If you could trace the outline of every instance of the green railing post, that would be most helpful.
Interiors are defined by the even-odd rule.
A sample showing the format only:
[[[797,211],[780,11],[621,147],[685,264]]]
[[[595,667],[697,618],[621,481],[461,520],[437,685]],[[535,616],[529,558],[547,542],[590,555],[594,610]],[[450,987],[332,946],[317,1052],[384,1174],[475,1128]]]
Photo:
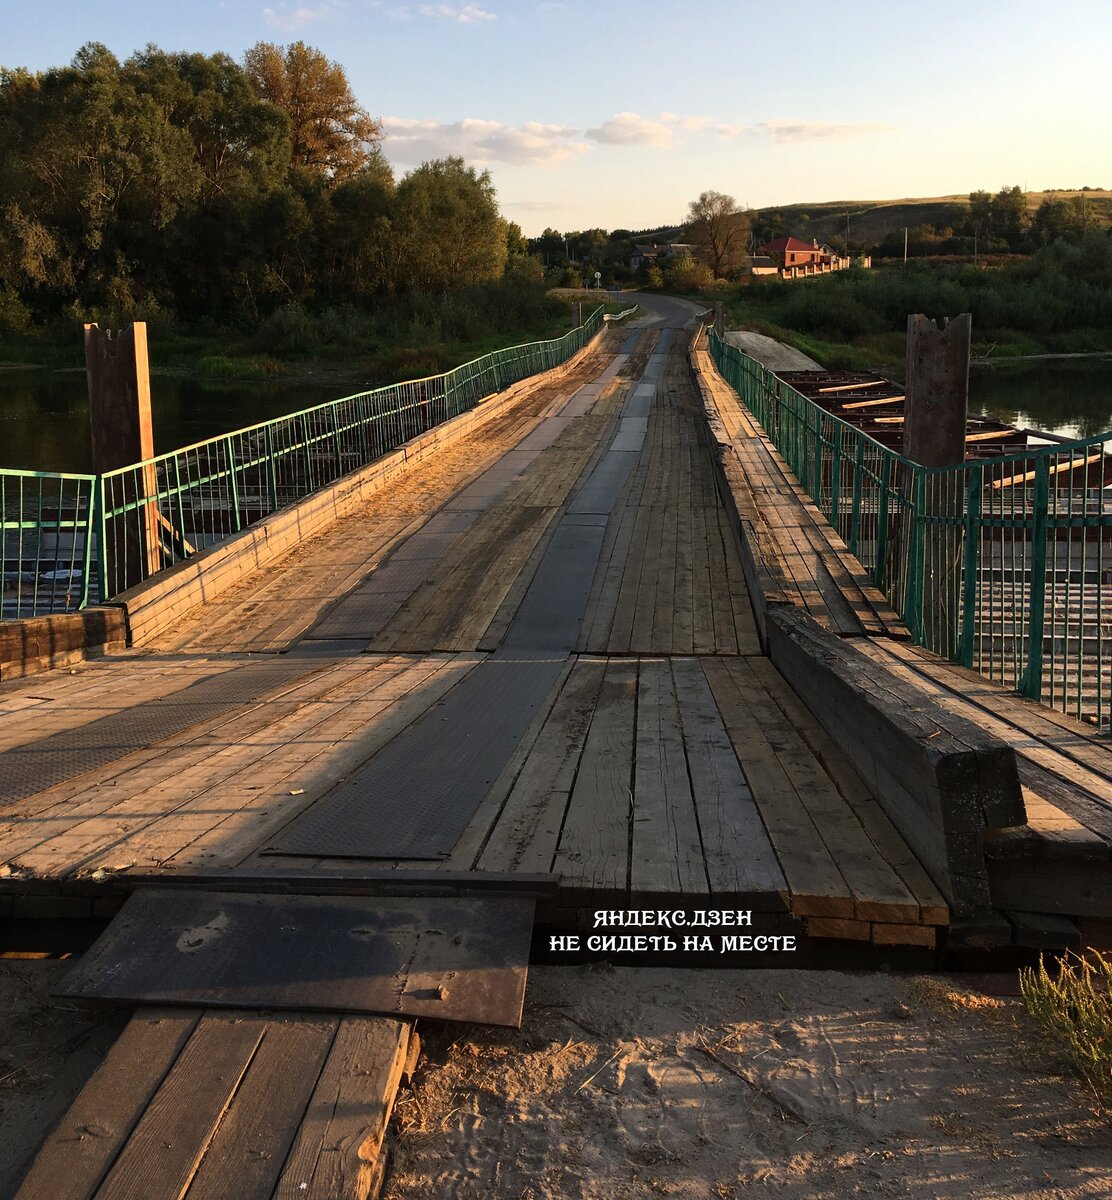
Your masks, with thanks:
[[[234,452],[231,436],[225,437],[225,452],[229,475],[230,485],[230,493],[234,528],[237,533],[242,529],[241,523],[238,480],[236,474]]]
[[[910,546],[908,551],[906,595],[903,614],[904,622],[917,642],[924,644],[923,596],[924,552],[923,521],[925,501],[925,471],[920,467],[915,469],[914,484],[914,498],[911,516]]]
[[[982,508],[984,469],[983,465],[971,463],[968,467],[969,477],[967,487],[964,528],[965,545],[964,550],[962,625],[956,660],[966,667],[972,667],[976,628],[977,605],[979,598],[980,525]]]
[[[1019,692],[1033,699],[1040,700],[1042,695],[1043,659],[1043,640],[1045,620],[1045,598],[1050,467],[1049,455],[1043,454],[1036,459],[1034,484],[1031,544],[1030,577],[1028,592],[1029,624],[1026,667],[1020,681]]]
[[[264,442],[265,470],[267,486],[269,511],[274,512],[279,508],[276,463],[273,428],[271,424],[267,424],[264,428]]]
[[[876,562],[873,574],[873,581],[886,595],[888,590],[887,550],[889,518],[890,477],[891,461],[883,458],[881,482],[879,487],[876,541]]]
[[[862,500],[864,457],[864,439],[858,434],[855,460],[850,531],[848,544],[851,553],[856,556],[858,552],[858,547]]]
[[[86,507],[86,518],[85,525],[81,599],[78,607],[83,608],[88,607],[91,582],[92,558],[92,545],[97,513],[97,479],[90,484]]]
[[[836,422],[834,428],[832,452],[831,493],[830,515],[829,520],[831,524],[839,533],[841,492],[842,448],[842,422]]]
[[[97,536],[98,540],[97,557],[98,585],[98,600],[102,604],[111,597],[108,590],[108,560],[105,479],[103,475],[97,475],[94,486],[97,496]]]

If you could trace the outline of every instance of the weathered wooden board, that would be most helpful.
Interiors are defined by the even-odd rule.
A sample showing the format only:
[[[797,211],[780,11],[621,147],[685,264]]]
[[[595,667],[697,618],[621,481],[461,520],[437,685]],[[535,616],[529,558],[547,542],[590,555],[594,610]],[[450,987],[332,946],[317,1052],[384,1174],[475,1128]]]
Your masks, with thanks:
[[[533,914],[531,897],[390,900],[347,896],[292,896],[151,889],[133,893],[112,925],[63,982],[60,994],[79,999],[247,1008],[313,1010],[422,1016],[514,1026],[520,1024]]]

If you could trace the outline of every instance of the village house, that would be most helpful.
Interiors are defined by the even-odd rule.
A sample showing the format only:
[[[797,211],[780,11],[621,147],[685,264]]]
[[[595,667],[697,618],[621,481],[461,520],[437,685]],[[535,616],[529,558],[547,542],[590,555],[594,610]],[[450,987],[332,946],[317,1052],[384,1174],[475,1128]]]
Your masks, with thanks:
[[[651,267],[670,258],[680,256],[686,253],[694,257],[699,257],[699,248],[692,244],[671,243],[660,246],[654,243],[649,244],[636,244],[630,258],[630,269],[637,272],[642,266]]]
[[[820,244],[814,239],[810,244],[789,234],[774,239],[759,248],[759,255],[752,260],[754,274],[777,274],[786,279],[826,273],[850,267],[850,259],[838,254],[827,244]]]

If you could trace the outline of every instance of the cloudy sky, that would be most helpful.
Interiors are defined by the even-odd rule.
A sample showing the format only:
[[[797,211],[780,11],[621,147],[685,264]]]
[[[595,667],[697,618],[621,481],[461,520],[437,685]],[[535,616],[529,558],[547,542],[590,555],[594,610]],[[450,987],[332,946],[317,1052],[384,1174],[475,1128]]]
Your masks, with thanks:
[[[306,41],[344,65],[360,102],[384,123],[384,151],[400,173],[428,158],[455,154],[491,169],[504,213],[533,235],[545,228],[645,228],[682,219],[690,200],[706,189],[720,190],[757,209],[788,202],[935,196],[1019,184],[1030,189],[1112,186],[1112,69],[1112,0],[841,0],[663,2],[659,0],[483,0],[477,3],[397,3],[393,0],[151,0],[144,4],[51,0],[35,9],[21,0],[0,0],[0,64],[38,69],[67,62],[82,42],[101,40],[122,58],[151,41],[166,49],[224,50],[238,57],[255,41]]]

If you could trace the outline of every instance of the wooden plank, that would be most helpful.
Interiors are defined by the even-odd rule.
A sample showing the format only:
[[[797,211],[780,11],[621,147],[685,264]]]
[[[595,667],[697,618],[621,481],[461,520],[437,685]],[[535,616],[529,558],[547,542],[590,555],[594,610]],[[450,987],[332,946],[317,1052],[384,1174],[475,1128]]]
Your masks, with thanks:
[[[341,1018],[324,1015],[298,1016],[283,1014],[270,1019],[262,1042],[189,1187],[187,1200],[226,1200],[234,1192],[235,1200],[270,1200],[290,1148],[297,1133],[313,1090],[332,1045]]]
[[[492,826],[499,821],[545,727],[566,686],[574,663],[569,659],[560,678],[554,686],[546,703],[541,704],[529,727],[523,735],[515,751],[446,858],[436,865],[442,871],[480,870],[475,863],[493,835]],[[565,791],[562,803],[567,803]],[[549,871],[547,863],[542,871]]]
[[[936,929],[932,926],[924,925],[892,924],[879,922],[872,925],[872,941],[875,946],[913,946],[934,949],[937,939]]]
[[[91,1200],[151,1099],[192,1034],[200,1018],[200,1009],[140,1009],[131,1019],[102,1062],[39,1151],[14,1200]]]
[[[637,663],[613,661],[607,664],[596,707],[571,794],[570,803],[552,869],[563,878],[563,891],[573,894],[627,891],[627,883],[637,670]]]
[[[306,1113],[274,1193],[275,1200],[369,1200],[378,1171],[383,1140],[406,1061],[411,1028],[408,1023],[384,1018],[346,1018],[341,1021],[331,1051],[314,1089]]]
[[[768,614],[770,658],[789,682],[805,689],[810,707],[830,734],[852,754],[886,812],[960,917],[985,909],[989,902],[982,836],[986,826],[1023,824],[1024,817],[1014,753],[999,739],[933,702],[915,682],[911,684],[870,657],[874,643],[868,638],[852,644],[824,633],[802,615],[785,608]]]
[[[722,659],[702,659],[702,665],[724,723],[788,883],[793,915],[853,918],[855,900],[777,756]]]
[[[858,941],[870,941],[872,926],[870,922],[850,919],[819,917],[807,917],[806,922],[806,930],[810,937]]]
[[[892,866],[919,904],[921,923],[943,925],[948,923],[949,909],[943,897],[906,842],[900,835],[846,755],[834,742],[768,659],[753,658],[749,666],[803,738],[855,812],[869,836],[887,862]]]
[[[711,895],[747,898],[756,903],[774,897],[786,901],[788,886],[724,726],[703,671],[697,659],[673,659],[672,667],[694,802],[698,820]]]
[[[674,682],[666,660],[641,660],[638,684],[630,872],[631,893],[635,895],[707,895],[708,885],[699,830],[688,774]]]
[[[267,1020],[257,1015],[232,1012],[224,1014],[206,1013],[138,1122],[97,1194],[97,1200],[178,1200],[183,1196],[265,1033]]]
[[[1013,927],[1013,944],[1021,947],[1040,950],[1055,950],[1078,949],[1081,943],[1081,934],[1076,922],[1065,917],[1042,913],[1035,913],[1011,910],[1003,913]]]
[[[906,922],[919,919],[919,905],[893,868],[885,860],[858,821],[856,814],[809,751],[801,736],[763,688],[746,659],[735,659],[726,663],[740,695],[745,698],[806,809],[854,897],[854,916],[859,920]]]
[[[547,872],[552,866],[572,786],[603,680],[605,663],[581,658],[573,669],[516,780],[505,805],[476,865],[479,871]]]

